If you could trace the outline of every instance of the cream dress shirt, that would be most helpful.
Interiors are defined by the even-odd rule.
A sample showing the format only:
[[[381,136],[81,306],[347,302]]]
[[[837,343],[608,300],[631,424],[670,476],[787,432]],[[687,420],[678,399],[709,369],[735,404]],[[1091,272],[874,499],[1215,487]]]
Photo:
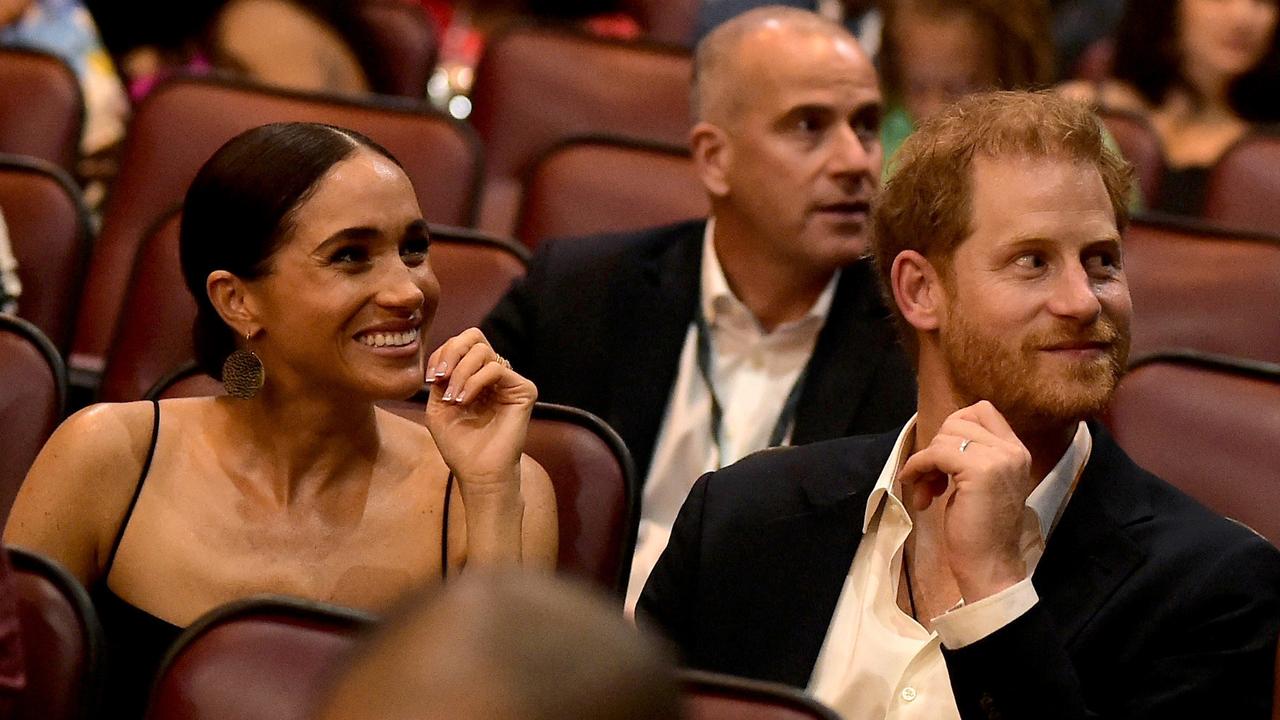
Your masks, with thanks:
[[[1008,589],[970,605],[961,604],[933,620],[933,634],[898,606],[903,546],[912,528],[896,477],[914,443],[915,417],[905,425],[868,499],[862,529],[863,537],[853,560],[808,686],[812,695],[851,720],[878,718],[936,720],[959,717],[941,647],[956,649],[978,641],[1022,615],[1039,601],[1030,578],[1043,552],[1045,542],[1066,505],[1091,452],[1092,442],[1086,423],[1080,422],[1073,440],[1061,459],[1027,499],[1022,531],[1022,555],[1026,564],[1026,578]]]
[[[650,469],[643,485],[636,552],[633,558],[625,605],[627,614],[632,616],[642,588],[667,544],[675,518],[698,477],[766,447],[790,391],[810,357],[833,300],[838,273],[830,281],[808,312],[801,318],[764,333],[751,311],[731,292],[714,248],[714,218],[707,221],[703,244],[699,304],[711,332],[712,378],[722,409],[721,448],[711,434],[711,398],[697,363],[697,324],[689,325],[679,360],[677,376],[661,424]],[[784,444],[789,444],[790,431],[787,427]]]

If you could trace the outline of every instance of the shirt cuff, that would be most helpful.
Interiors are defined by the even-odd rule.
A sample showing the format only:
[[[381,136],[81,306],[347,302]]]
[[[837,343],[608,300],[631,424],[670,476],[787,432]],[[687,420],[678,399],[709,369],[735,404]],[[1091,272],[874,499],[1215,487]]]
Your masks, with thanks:
[[[959,649],[979,641],[1020,617],[1038,602],[1038,595],[1029,577],[999,592],[971,604],[965,604],[932,620],[933,628],[938,634],[944,647],[951,650]]]

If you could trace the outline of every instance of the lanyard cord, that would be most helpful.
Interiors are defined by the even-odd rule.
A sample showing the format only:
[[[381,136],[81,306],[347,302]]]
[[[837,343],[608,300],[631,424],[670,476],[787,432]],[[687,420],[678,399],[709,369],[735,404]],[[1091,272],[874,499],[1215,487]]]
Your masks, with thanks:
[[[700,308],[695,315],[697,364],[711,399],[711,413],[710,434],[718,454],[717,467],[722,466],[726,455],[721,437],[723,422],[723,407],[719,401],[712,377],[712,353],[710,328]],[[781,445],[788,429],[796,414],[803,386],[808,370],[807,364],[797,378],[790,390],[768,440],[767,448]]]

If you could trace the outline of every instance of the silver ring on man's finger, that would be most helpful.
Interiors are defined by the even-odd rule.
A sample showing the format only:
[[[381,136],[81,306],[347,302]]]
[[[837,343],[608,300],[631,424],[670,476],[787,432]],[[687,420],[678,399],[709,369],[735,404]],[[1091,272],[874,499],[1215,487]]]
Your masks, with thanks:
[[[963,439],[959,447],[959,452],[964,453],[972,441],[969,439]]]

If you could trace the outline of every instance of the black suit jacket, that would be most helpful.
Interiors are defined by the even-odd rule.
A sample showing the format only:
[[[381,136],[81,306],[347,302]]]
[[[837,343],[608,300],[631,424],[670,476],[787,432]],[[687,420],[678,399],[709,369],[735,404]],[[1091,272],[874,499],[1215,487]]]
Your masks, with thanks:
[[[1092,424],[1094,446],[1089,462],[1032,578],[1041,602],[1022,617],[973,645],[944,654],[961,716],[967,718],[1269,718],[1280,607],[1280,552],[1246,528],[1214,514],[1133,463],[1100,426]],[[761,452],[698,481],[682,509],[669,544],[643,592],[638,612],[665,629],[693,667],[805,687],[808,683],[859,542],[866,501],[897,437],[891,434]]]
[[[525,279],[517,282],[480,327],[495,349],[538,386],[541,400],[581,407],[605,419],[627,443],[642,479],[647,472],[668,400],[677,375],[679,356],[699,299],[700,269],[705,221],[699,220],[635,233],[547,242],[537,249]],[[886,430],[904,423],[915,407],[914,371],[899,348],[892,323],[880,299],[869,262],[861,261],[843,270],[830,313],[816,343],[798,408],[792,438],[794,444]]]

